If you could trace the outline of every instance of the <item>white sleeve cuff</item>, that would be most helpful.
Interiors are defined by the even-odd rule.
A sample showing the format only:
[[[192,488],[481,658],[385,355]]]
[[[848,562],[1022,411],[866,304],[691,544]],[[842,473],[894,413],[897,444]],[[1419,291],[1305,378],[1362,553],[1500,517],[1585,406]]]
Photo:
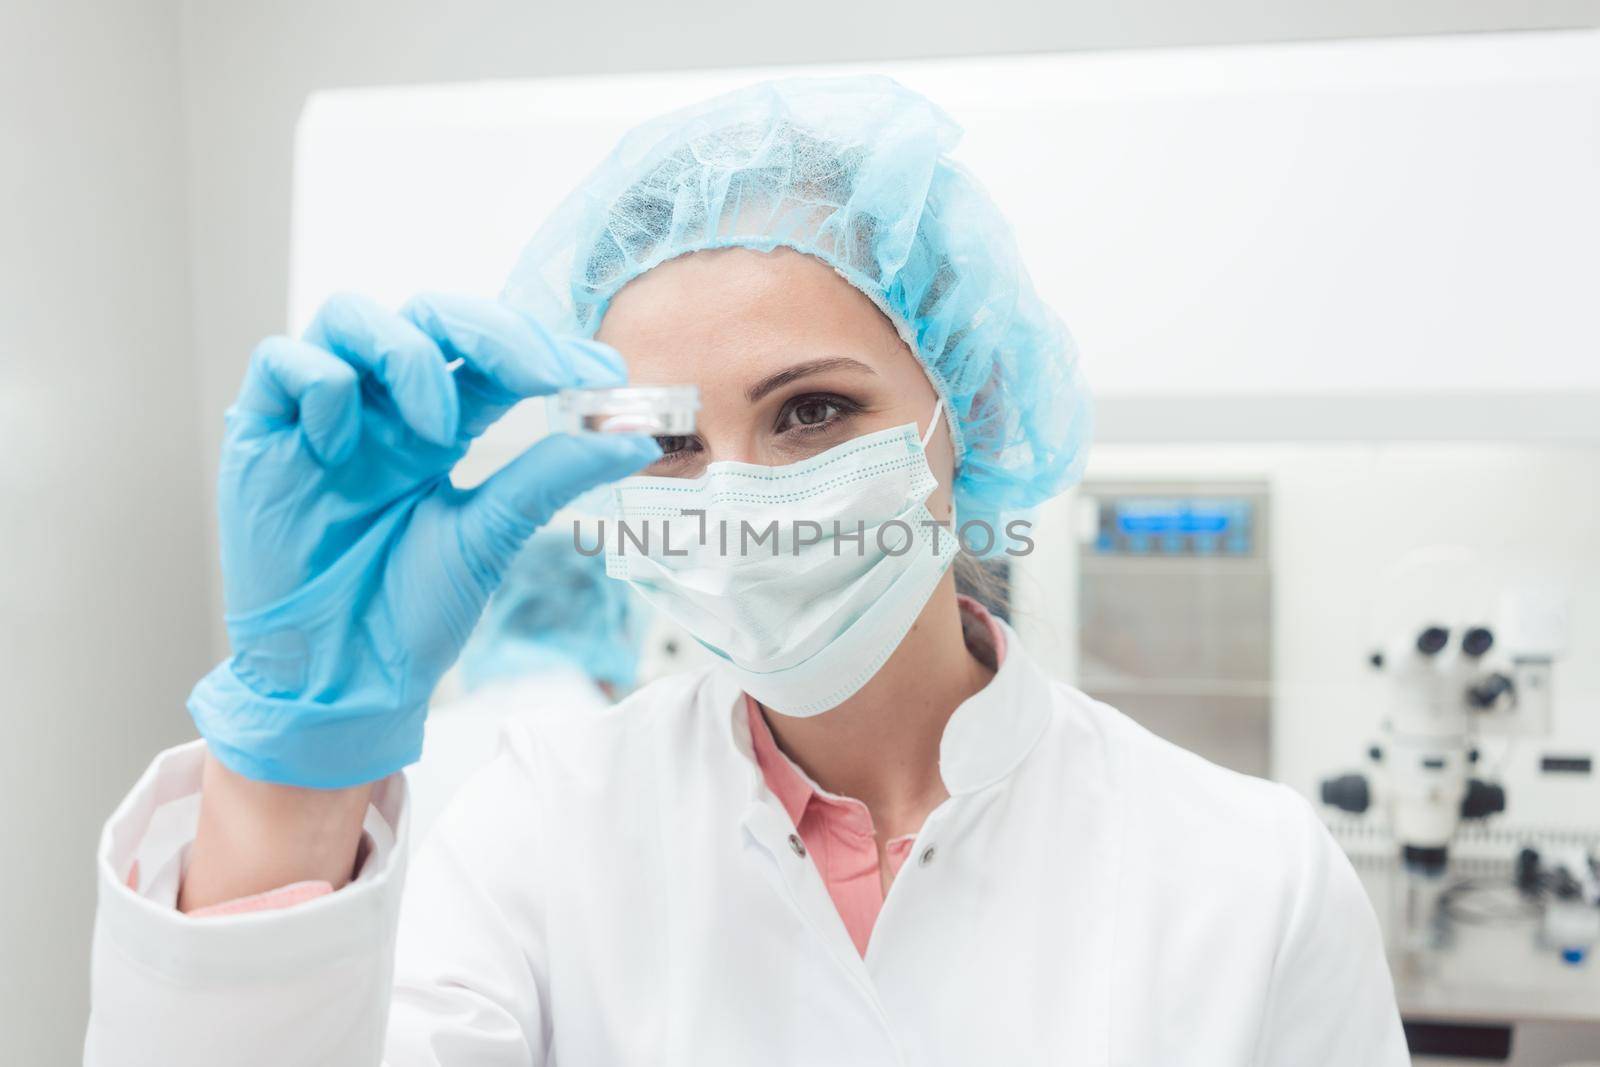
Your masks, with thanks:
[[[199,740],[160,754],[106,824],[97,853],[98,902],[91,967],[91,1009],[84,1058],[85,1067],[214,1067],[278,1067],[283,1064],[378,1064],[382,1057],[392,983],[394,939],[405,866],[408,807],[404,777],[396,774],[376,784],[367,825],[375,846],[356,881],[338,891],[282,909],[202,917],[185,916],[173,906],[179,875],[193,835],[206,747]],[[145,893],[130,889],[126,881],[135,861],[152,864],[154,878],[141,873]]]
[[[282,910],[197,918],[176,911],[176,899],[197,827],[205,743],[199,740],[161,752],[111,817],[102,833],[97,858],[99,893],[98,931],[125,955],[179,979],[204,980],[206,972],[237,973],[240,959],[249,959],[255,972],[275,958],[290,966],[314,965],[316,957],[366,950],[389,939],[394,924],[405,859],[403,843],[409,813],[404,775],[397,773],[377,783],[363,823],[369,851],[352,883],[335,892]],[[137,880],[133,888],[128,884],[137,864]],[[290,925],[294,936],[283,937]]]

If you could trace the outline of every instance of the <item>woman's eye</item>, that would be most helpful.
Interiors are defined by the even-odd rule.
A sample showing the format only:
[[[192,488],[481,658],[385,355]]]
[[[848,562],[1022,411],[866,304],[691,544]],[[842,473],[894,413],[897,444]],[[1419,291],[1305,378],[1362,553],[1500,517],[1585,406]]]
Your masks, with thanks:
[[[843,416],[853,413],[854,406],[842,398],[827,396],[808,396],[795,399],[784,408],[779,417],[778,432],[803,431],[822,428],[834,422]]]
[[[797,405],[794,411],[794,416],[797,422],[802,425],[817,425],[826,421],[838,410],[833,404],[822,400],[810,400]]]
[[[664,457],[669,457],[689,450],[693,443],[691,437],[684,435],[663,435],[654,437],[656,442],[660,448]]]

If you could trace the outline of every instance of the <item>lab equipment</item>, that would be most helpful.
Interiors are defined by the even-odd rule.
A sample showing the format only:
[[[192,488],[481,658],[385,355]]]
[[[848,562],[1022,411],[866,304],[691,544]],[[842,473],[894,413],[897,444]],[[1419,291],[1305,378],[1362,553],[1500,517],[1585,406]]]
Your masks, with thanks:
[[[1498,598],[1494,621],[1480,614],[1494,601],[1477,555],[1462,546],[1431,546],[1410,552],[1381,576],[1379,604],[1403,604],[1414,615],[1369,654],[1368,663],[1386,683],[1381,739],[1367,751],[1373,772],[1346,773],[1321,781],[1322,803],[1356,815],[1381,808],[1402,866],[1403,905],[1393,933],[1407,958],[1422,962],[1450,944],[1458,909],[1454,902],[1474,880],[1447,882],[1452,848],[1462,823],[1489,819],[1507,811],[1508,793],[1497,772],[1504,762],[1485,760],[1484,752],[1496,718],[1502,727],[1517,715],[1520,692],[1530,692],[1529,712],[1549,719],[1539,708],[1548,697],[1551,663],[1564,641],[1560,600],[1513,585]],[[1507,647],[1506,635],[1514,635],[1518,646]],[[1438,607],[1423,607],[1431,595]],[[1550,899],[1559,913],[1560,898]]]
[[[1593,901],[1582,897],[1576,884],[1570,884],[1555,891],[1545,908],[1542,936],[1548,945],[1558,952],[1563,961],[1573,965],[1582,964],[1588,957],[1593,947],[1600,938],[1600,911]]]
[[[1509,621],[1516,646],[1508,648],[1492,626],[1483,621],[1451,622],[1441,616],[1412,623],[1370,654],[1369,664],[1389,682],[1383,725],[1385,740],[1369,749],[1369,760],[1382,771],[1376,780],[1358,771],[1322,781],[1322,802],[1357,815],[1380,803],[1389,811],[1390,826],[1406,868],[1422,876],[1440,876],[1447,868],[1449,846],[1461,821],[1484,819],[1507,810],[1505,786],[1478,772],[1482,754],[1480,736],[1496,720],[1517,719],[1520,707],[1547,728],[1551,664],[1564,645],[1564,612],[1559,598],[1524,589],[1510,589],[1500,599],[1499,614]]]
[[[1492,893],[1454,894],[1462,913],[1496,912],[1516,901],[1509,864],[1520,844],[1600,846],[1596,662],[1577,650],[1600,647],[1600,616],[1588,609],[1600,589],[1600,501],[1591,490],[1600,478],[1600,452],[1586,447],[1421,442],[1172,442],[1113,443],[1097,450],[1082,488],[1041,510],[1037,552],[1013,562],[1022,637],[1058,674],[1179,744],[1238,768],[1237,751],[1271,754],[1270,773],[1315,800],[1322,780],[1359,768],[1374,792],[1365,816],[1321,806],[1323,818],[1358,868],[1388,933],[1400,1005],[1408,1021],[1447,1019],[1516,1027],[1519,1067],[1566,1061],[1528,1050],[1600,1048],[1600,969],[1592,950],[1582,966],[1565,965],[1539,935],[1544,909],[1520,909],[1517,922],[1439,922],[1430,898],[1466,879],[1499,887]],[[1388,767],[1365,761],[1392,693],[1391,677],[1368,662],[1375,645],[1434,617],[1452,624],[1487,624],[1496,639],[1485,666],[1513,677],[1516,697],[1474,714],[1480,756],[1472,774],[1505,788],[1507,812],[1457,826],[1443,879],[1416,875],[1405,869],[1382,798]],[[1194,536],[1220,520],[1214,505],[1253,485],[1270,491],[1247,534],[1260,530],[1259,557],[1192,556]],[[1230,710],[1244,720],[1249,695],[1271,705],[1270,729],[1240,732],[1246,743],[1230,752]],[[1444,540],[1468,550],[1448,566],[1398,573],[1396,563]],[[1218,671],[1260,647],[1271,689],[1246,685],[1260,673]],[[1162,535],[1179,533],[1182,552],[1164,556]],[[1252,567],[1271,583],[1246,596]],[[1161,719],[1146,710],[1160,700],[1173,710]],[[1137,508],[1113,507],[1125,488]],[[1208,564],[1219,572],[1210,582],[1198,572]]]
[[[272,338],[257,348],[237,401],[228,413],[219,474],[222,567],[232,654],[196,685],[188,706],[200,732],[219,761],[248,778],[318,788],[342,787],[379,779],[419,758],[427,698],[461,648],[500,577],[529,534],[574,495],[652,463],[661,453],[653,439],[634,435],[554,436],[541,440],[474,490],[458,490],[447,476],[473,439],[520,399],[565,387],[621,384],[625,373],[616,352],[596,342],[559,340],[516,311],[492,301],[436,296],[417,298],[396,315],[359,296],[340,296],[326,302],[302,341]]]
[[[1264,776],[1271,770],[1274,626],[1269,487],[1262,481],[1170,478],[1100,479],[1084,484],[1078,498],[1078,684],[1169,740],[1236,771]]]
[[[694,433],[695,415],[700,406],[698,386],[679,386],[626,386],[610,388],[563,390],[557,394],[556,403],[559,419],[556,424],[563,432],[642,433],[657,436],[679,436]]]
[[[938,484],[927,463],[925,444],[940,424],[937,402],[924,435],[915,422],[859,436],[799,462],[777,467],[730,461],[712,462],[696,480],[635,476],[615,486],[616,528],[606,540],[608,574],[628,581],[646,601],[686,628],[703,646],[728,663],[745,692],[782,715],[818,715],[850,697],[877,672],[911,627],[957,553],[957,532],[936,522],[924,504]]]
[[[948,155],[963,131],[930,101],[883,75],[834,77],[792,77],[756,84],[656,118],[631,131],[529,242],[502,297],[556,332],[593,336],[619,288],[658,264],[691,251],[736,246],[765,251],[784,246],[820,258],[877,305],[920,361],[945,407],[957,463],[954,492],[959,513],[997,526],[1000,514],[1036,505],[1078,479],[1091,429],[1089,400],[1071,336],[1053,311],[1040,300],[1020,259],[1011,227],[976,180]]]
[[[1508,589],[1500,598],[1498,609],[1505,647],[1509,649],[1514,700],[1500,700],[1488,708],[1482,719],[1485,728],[1501,733],[1534,736],[1548,735],[1553,729],[1553,663],[1568,650],[1570,627],[1570,602],[1565,594],[1548,586],[1524,585]]]
[[[1484,625],[1448,626],[1430,620],[1403,631],[1396,639],[1370,654],[1371,665],[1391,681],[1384,721],[1385,743],[1373,747],[1368,757],[1383,768],[1386,799],[1394,835],[1406,868],[1423,875],[1442,875],[1446,867],[1448,846],[1461,819],[1482,819],[1506,810],[1504,787],[1473,774],[1481,754],[1476,741],[1475,715],[1510,697],[1512,682],[1486,659],[1495,642],[1493,631]],[[1369,809],[1378,790],[1365,774],[1355,773],[1325,780],[1321,787],[1322,802],[1359,815]]]
[[[1518,856],[1517,883],[1524,895],[1542,907],[1540,936],[1544,945],[1557,953],[1564,962],[1574,965],[1584,964],[1596,942],[1600,942],[1600,855],[1569,845],[1552,849],[1544,854],[1532,847],[1525,847]]]
[[[646,613],[626,584],[607,578],[603,555],[579,553],[575,544],[576,529],[559,521],[536,532],[512,562],[459,659],[463,680],[469,692],[493,682],[540,675],[559,668],[575,668],[588,678],[624,690],[633,686],[637,675]]]

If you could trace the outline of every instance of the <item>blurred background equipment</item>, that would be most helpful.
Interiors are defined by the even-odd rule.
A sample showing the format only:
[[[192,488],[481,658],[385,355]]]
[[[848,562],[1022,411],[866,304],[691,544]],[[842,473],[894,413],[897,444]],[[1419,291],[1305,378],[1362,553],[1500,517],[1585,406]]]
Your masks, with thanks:
[[[1086,692],[1113,705],[1157,733],[1222,765],[1260,777],[1271,773],[1272,591],[1268,536],[1269,500],[1265,484],[1188,482],[1152,483],[1095,481],[1081,487],[1080,575],[1078,592],[1079,684]]]
[[[1544,857],[1534,848],[1525,848],[1518,857],[1517,888],[1530,900],[1543,907],[1540,935],[1544,945],[1559,954],[1564,963],[1583,965],[1600,938],[1600,853],[1569,846]]]
[[[1375,793],[1385,803],[1405,868],[1424,876],[1444,873],[1449,843],[1460,819],[1482,819],[1506,810],[1505,792],[1501,784],[1471,776],[1479,760],[1476,715],[1515,698],[1507,675],[1486,669],[1481,661],[1493,644],[1493,631],[1485,626],[1471,626],[1458,636],[1447,626],[1430,622],[1371,654],[1372,667],[1388,676],[1394,691],[1383,718],[1383,741],[1369,748],[1369,759],[1383,771],[1383,786],[1360,772],[1322,781],[1321,800],[1351,814],[1363,814],[1372,806]]]
[[[1387,934],[1399,997],[1418,1062],[1563,1064],[1600,1045],[1600,968],[1594,963],[1594,856],[1600,853],[1600,783],[1593,771],[1600,738],[1600,493],[1600,449],[1592,445],[1430,441],[1259,441],[1245,433],[1185,443],[1105,442],[1075,500],[1057,502],[1038,516],[1039,553],[1013,562],[1016,619],[1025,639],[1062,673],[1162,735],[1228,766],[1288,781],[1316,802],[1357,867]],[[1519,882],[1519,856],[1526,849],[1540,864]]]
[[[1506,784],[1504,755],[1511,737],[1542,741],[1551,731],[1552,664],[1568,647],[1568,607],[1561,591],[1521,587],[1502,590],[1492,615],[1481,560],[1461,546],[1432,546],[1409,553],[1379,578],[1377,619],[1409,613],[1424,620],[1401,626],[1369,655],[1369,665],[1385,681],[1378,734],[1367,751],[1369,770],[1330,777],[1321,782],[1322,803],[1359,817],[1371,811],[1391,840],[1400,869],[1388,871],[1389,892],[1403,901],[1393,941],[1408,970],[1436,968],[1460,937],[1461,924],[1484,924],[1497,913],[1471,910],[1468,901],[1486,893],[1521,891],[1516,908],[1498,914],[1510,921],[1542,917],[1542,928],[1530,930],[1522,951],[1553,943],[1564,961],[1577,966],[1586,958],[1590,923],[1600,923],[1600,905],[1590,887],[1595,877],[1585,848],[1565,844],[1552,849],[1559,862],[1547,872],[1537,870],[1537,849],[1487,855],[1498,872],[1465,874],[1450,863],[1453,843],[1464,823],[1490,820],[1514,809],[1519,782]]]
[[[1353,814],[1363,814],[1376,802],[1384,806],[1405,868],[1417,874],[1436,877],[1446,870],[1449,845],[1461,820],[1484,819],[1508,810],[1504,785],[1480,774],[1482,738],[1499,733],[1536,736],[1549,734],[1553,661],[1567,649],[1568,608],[1560,592],[1522,588],[1506,590],[1492,619],[1479,608],[1460,615],[1463,592],[1474,588],[1477,567],[1470,551],[1422,549],[1384,577],[1377,595],[1389,601],[1416,588],[1411,576],[1425,573],[1433,589],[1434,608],[1369,653],[1369,665],[1387,681],[1381,724],[1382,738],[1367,750],[1375,774],[1352,773],[1322,781],[1322,802]]]

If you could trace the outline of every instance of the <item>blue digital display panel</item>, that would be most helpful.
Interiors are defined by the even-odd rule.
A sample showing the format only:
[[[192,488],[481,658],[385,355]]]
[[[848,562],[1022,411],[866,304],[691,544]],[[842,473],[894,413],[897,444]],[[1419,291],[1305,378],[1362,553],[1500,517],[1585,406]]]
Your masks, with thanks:
[[[1236,518],[1231,511],[1212,502],[1141,502],[1127,501],[1120,504],[1117,514],[1117,523],[1122,532],[1151,534],[1192,533],[1220,534],[1228,530]]]
[[[1246,557],[1255,553],[1254,503],[1250,498],[1125,496],[1101,499],[1099,530],[1094,546],[1096,553],[1120,555]]]

